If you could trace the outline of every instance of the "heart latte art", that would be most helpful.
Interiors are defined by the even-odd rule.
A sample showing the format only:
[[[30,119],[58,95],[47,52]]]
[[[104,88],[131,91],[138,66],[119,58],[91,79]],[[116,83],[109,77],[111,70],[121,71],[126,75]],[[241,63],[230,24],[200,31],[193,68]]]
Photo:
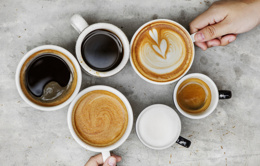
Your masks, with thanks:
[[[170,22],[164,21],[160,21],[156,22],[153,22],[147,25],[143,28],[139,32],[136,36],[132,44],[131,57],[132,62],[134,66],[142,76],[152,81],[159,82],[168,82],[177,79],[185,73],[189,68],[192,62],[194,49],[193,44],[187,32],[177,25]]]

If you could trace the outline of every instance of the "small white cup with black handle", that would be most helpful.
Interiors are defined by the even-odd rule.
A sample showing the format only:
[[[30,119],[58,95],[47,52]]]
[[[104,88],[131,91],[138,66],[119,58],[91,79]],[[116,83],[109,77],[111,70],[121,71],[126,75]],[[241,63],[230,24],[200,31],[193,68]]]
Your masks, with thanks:
[[[136,132],[139,139],[144,145],[152,149],[157,150],[162,150],[170,147],[174,144],[177,143],[187,148],[190,147],[191,143],[190,141],[180,136],[181,128],[181,122],[179,117],[177,113],[170,107],[166,105],[160,104],[155,104],[150,106],[149,106],[143,110],[139,116],[138,116],[136,124]]]
[[[77,40],[75,49],[77,60],[78,58],[79,63],[85,72],[93,76],[102,77],[108,77],[116,74],[122,70],[128,61],[130,54],[129,50],[130,48],[128,39],[124,32],[116,26],[112,24],[108,23],[97,23],[90,25],[86,22],[84,18],[78,14],[76,14],[71,17],[71,24],[78,33],[80,34]],[[101,34],[95,34],[98,30],[106,32],[107,37],[111,39],[112,43],[118,47],[118,54],[116,53],[111,54],[107,55],[101,55],[95,60],[99,53],[110,53],[116,50],[111,50],[110,47],[106,47],[106,44],[101,44],[98,42],[93,44],[91,38],[95,37],[96,40],[102,40],[102,37],[96,37]],[[86,49],[92,45],[91,50],[88,52],[92,54],[85,55],[84,51],[82,51],[82,48]],[[109,56],[114,55],[110,60],[109,57]],[[106,64],[108,66],[102,66]],[[85,58],[88,57],[88,59]],[[99,32],[102,33],[104,32]]]
[[[186,117],[193,119],[201,119],[206,117],[210,115],[216,108],[219,101],[219,99],[229,99],[233,96],[232,95],[231,91],[227,90],[218,90],[217,86],[216,85],[212,79],[205,75],[200,73],[193,73],[185,76],[179,80],[174,89],[173,95],[173,99],[176,107],[180,113]],[[179,86],[186,80],[192,78],[196,78],[201,80],[207,84],[210,90],[211,94],[211,100],[209,105],[207,109],[206,110],[199,113],[190,113],[186,112],[182,109],[178,103],[177,98],[177,94]]]
[[[104,163],[105,161],[110,155],[110,151],[111,151],[117,148],[123,144],[126,140],[130,134],[132,129],[133,123],[133,115],[132,108],[129,102],[125,96],[122,93],[115,89],[111,87],[102,85],[96,85],[87,88],[81,91],[74,99],[71,103],[69,107],[67,118],[69,130],[73,137],[76,142],[84,148],[88,150],[96,152],[101,152],[102,154],[103,159]],[[124,133],[120,139],[116,142],[111,145],[103,147],[98,147],[90,145],[81,140],[79,136],[76,133],[73,127],[72,121],[72,117],[73,109],[78,100],[84,95],[88,93],[89,92],[94,91],[97,90],[102,90],[110,92],[114,94],[120,98],[124,104],[127,110],[128,116],[128,121],[126,129]]]

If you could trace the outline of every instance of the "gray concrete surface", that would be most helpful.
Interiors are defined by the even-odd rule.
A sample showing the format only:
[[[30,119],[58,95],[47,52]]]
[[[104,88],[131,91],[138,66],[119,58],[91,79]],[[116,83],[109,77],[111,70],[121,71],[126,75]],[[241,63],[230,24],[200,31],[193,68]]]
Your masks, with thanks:
[[[0,0],[0,7],[0,130],[0,166],[41,165],[47,166],[60,165],[82,166],[95,153],[84,149],[74,141],[68,129],[66,119],[68,107],[52,112],[46,112],[35,110],[24,102],[20,97],[16,89],[14,79],[16,67],[19,61],[27,51],[37,46],[48,44],[58,45],[65,48],[75,55],[74,47],[78,34],[70,25],[69,20],[74,13],[80,13],[89,23],[106,22],[115,24],[125,32],[130,40],[137,28],[147,21],[158,18],[165,18],[174,20],[181,23],[187,28],[189,23],[198,15],[208,8],[213,1],[201,0],[170,1],[144,0],[108,0],[104,1],[100,0],[30,0],[24,1],[20,0]],[[237,40],[228,46],[211,48],[204,52],[197,48],[195,60],[189,73],[197,72],[206,74],[215,81],[219,89],[228,89],[233,91],[233,99],[224,101],[220,101],[216,110],[207,118],[200,120],[191,120],[179,114],[182,122],[182,130],[181,135],[188,138],[193,142],[189,150],[176,144],[165,150],[157,151],[146,148],[138,139],[134,127],[130,136],[126,142],[113,152],[123,157],[120,166],[156,166],[160,165],[189,166],[219,166],[246,165],[251,166],[260,165],[260,85],[260,26],[247,33],[238,35]],[[129,100],[133,108],[135,121],[141,111],[146,107],[152,104],[159,103],[165,104],[175,108],[172,98],[172,94],[175,84],[164,86],[152,85],[142,80],[133,70],[129,62],[124,69],[117,75],[107,78],[96,78],[83,74],[83,80],[82,89],[98,84],[108,85],[121,91]]]

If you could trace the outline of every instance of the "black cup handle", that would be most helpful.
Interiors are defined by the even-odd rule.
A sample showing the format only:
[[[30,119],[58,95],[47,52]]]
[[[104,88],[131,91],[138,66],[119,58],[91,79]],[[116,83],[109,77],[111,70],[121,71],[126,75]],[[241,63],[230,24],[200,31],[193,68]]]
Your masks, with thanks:
[[[231,91],[227,90],[219,90],[219,99],[229,99],[233,96],[232,95]]]
[[[190,147],[191,143],[192,142],[188,140],[180,136],[179,136],[178,140],[175,142],[182,146],[188,148]]]

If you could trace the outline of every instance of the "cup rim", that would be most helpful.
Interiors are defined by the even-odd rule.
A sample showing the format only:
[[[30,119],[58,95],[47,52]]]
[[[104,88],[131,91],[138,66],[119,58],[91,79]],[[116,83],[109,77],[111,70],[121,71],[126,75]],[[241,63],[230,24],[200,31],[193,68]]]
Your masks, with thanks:
[[[76,42],[75,50],[77,59],[79,63],[85,72],[88,74],[99,77],[108,77],[116,74],[122,70],[125,66],[127,63],[130,56],[130,50],[129,41],[127,37],[123,31],[116,26],[112,24],[108,23],[97,23],[90,25],[83,30],[80,34]],[[124,53],[123,54],[123,58],[120,63],[117,67],[109,71],[103,72],[97,71],[89,67],[85,62],[82,57],[81,48],[82,42],[83,42],[86,35],[91,32],[98,29],[100,29],[107,30],[115,34],[120,40],[123,46]]]
[[[16,71],[15,80],[17,89],[19,94],[24,101],[31,106],[39,110],[46,111],[54,111],[62,108],[69,104],[78,93],[80,89],[82,80],[82,75],[80,67],[77,61],[73,55],[70,52],[63,48],[59,46],[53,45],[43,45],[34,48],[26,53],[22,58],[18,64]],[[73,93],[72,94],[67,100],[60,104],[55,106],[41,106],[34,103],[27,98],[24,94],[21,88],[20,81],[20,75],[21,69],[25,61],[32,55],[37,52],[41,50],[45,50],[46,49],[51,49],[56,50],[63,53],[65,55],[70,59],[75,67],[77,74],[77,83]]]
[[[103,85],[93,85],[95,86],[91,86],[81,91],[74,99],[71,103],[69,107],[67,117],[68,127],[71,134],[75,141],[84,148],[91,151],[98,152],[110,151],[115,149],[123,144],[129,136],[132,130],[133,122],[133,113],[132,108],[127,98],[119,91],[111,87]],[[89,145],[81,140],[77,135],[74,130],[72,124],[72,119],[71,121],[73,108],[77,101],[84,95],[89,92],[93,91],[95,90],[105,90],[110,92],[114,94],[120,98],[126,106],[128,114],[128,122],[126,130],[122,137],[116,142],[114,144],[104,147],[97,147]]]
[[[147,22],[137,29],[134,34],[131,40],[130,45],[130,61],[131,65],[134,70],[141,78],[150,83],[158,85],[165,85],[170,84],[177,81],[185,75],[190,69],[193,63],[195,54],[195,49],[193,41],[192,43],[192,38],[190,34],[182,25],[175,21],[168,19],[156,19]],[[137,35],[145,26],[154,22],[158,22],[159,21],[164,21],[172,23],[177,25],[188,34],[190,40],[193,46],[192,48],[193,50],[193,54],[191,62],[189,66],[183,74],[177,78],[173,80],[165,82],[157,82],[149,79],[145,77],[138,71],[133,62],[132,57],[132,45]]]
[[[179,137],[181,132],[181,122],[180,118],[174,109],[164,104],[154,104],[152,105],[151,105],[145,108],[139,115],[136,121],[136,132],[139,139],[144,145],[151,149],[157,150],[161,150],[166,149],[170,147],[174,144],[175,144]],[[172,143],[169,144],[165,146],[161,147],[157,147],[150,145],[143,140],[140,134],[139,129],[139,125],[141,117],[148,111],[152,108],[154,107],[163,107],[168,109],[172,111],[177,118],[179,120],[177,120],[179,124],[179,129],[178,133],[176,137],[172,142]]]
[[[218,89],[216,85],[212,79],[206,75],[199,73],[192,73],[185,76],[179,80],[174,89],[173,96],[173,100],[176,107],[179,112],[186,117],[190,118],[191,119],[201,119],[206,117],[210,115],[216,108],[219,100],[218,93]],[[215,103],[212,103],[210,105],[212,104],[212,106],[210,110],[205,111],[201,114],[193,115],[186,112],[181,109],[177,101],[177,96],[176,98],[177,92],[177,91],[181,83],[190,78],[197,78],[201,79],[205,82],[206,79],[208,83],[205,84],[211,83],[210,84],[212,85],[208,85],[211,91],[211,96],[216,95],[216,98]],[[214,102],[212,99],[211,102]],[[208,107],[207,109],[209,109]]]

